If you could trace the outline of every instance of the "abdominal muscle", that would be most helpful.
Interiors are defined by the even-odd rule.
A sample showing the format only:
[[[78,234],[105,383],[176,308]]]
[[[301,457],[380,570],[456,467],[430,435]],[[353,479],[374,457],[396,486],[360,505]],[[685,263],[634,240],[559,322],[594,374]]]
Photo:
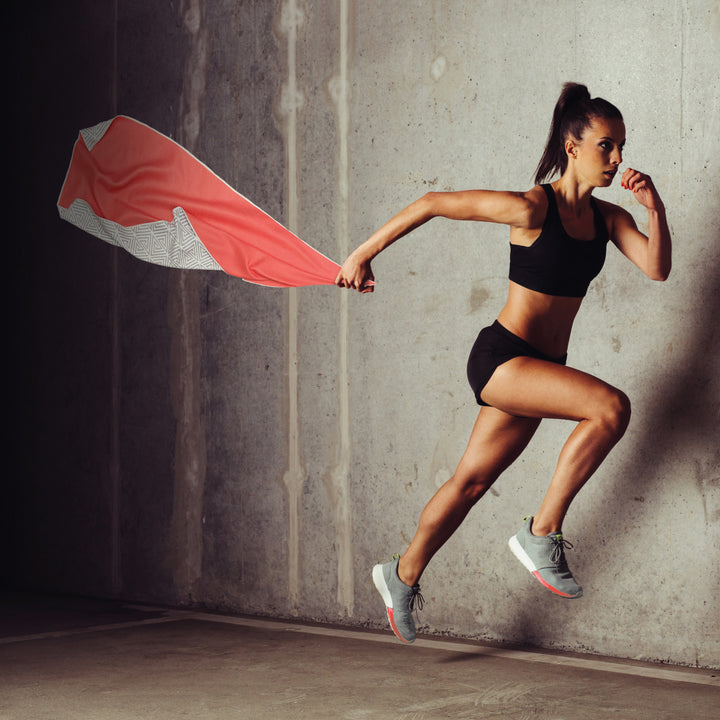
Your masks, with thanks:
[[[558,358],[566,354],[574,319],[582,302],[582,298],[552,296],[528,289],[510,281],[508,299],[497,319],[506,329],[524,340],[541,352],[553,358]]]

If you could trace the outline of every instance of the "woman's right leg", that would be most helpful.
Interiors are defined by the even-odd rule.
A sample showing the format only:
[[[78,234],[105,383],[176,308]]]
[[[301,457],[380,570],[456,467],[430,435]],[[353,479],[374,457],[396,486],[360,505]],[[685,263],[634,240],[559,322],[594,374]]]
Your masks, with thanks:
[[[573,499],[623,435],[630,418],[630,402],[622,392],[589,374],[557,364],[527,357],[519,357],[500,365],[483,391],[483,398],[509,413],[532,417],[551,417],[575,420],[577,424],[562,448],[550,485],[540,508],[510,540],[510,548],[527,569],[548,589],[566,598],[582,597],[582,589],[573,577],[565,561],[564,548],[568,544],[561,531],[564,518]]]
[[[505,363],[498,368],[483,391],[483,398],[507,412],[529,417],[560,418],[577,421],[577,425],[568,438],[562,450],[546,496],[533,521],[533,533],[542,536],[561,530],[563,520],[571,502],[625,432],[630,418],[630,404],[624,393],[591,375],[565,366],[527,357],[519,357]]]
[[[466,451],[455,474],[434,496],[423,511],[416,534],[398,566],[398,577],[411,587],[416,583],[431,558],[457,528],[475,503],[527,445],[542,418],[561,418],[574,420],[578,423],[564,446],[546,496],[533,521],[533,534],[544,536],[560,530],[565,513],[575,496],[623,434],[629,420],[629,403],[623,393],[591,375],[554,363],[527,357],[519,357],[505,363],[498,368],[483,391],[483,397],[494,406],[481,409]]]
[[[414,586],[432,557],[457,529],[473,506],[491,486],[504,470],[508,468],[526,447],[540,423],[540,419],[514,416],[492,407],[483,407],[478,416],[466,449],[454,475],[443,485],[427,504],[420,517],[418,528],[410,545],[399,561],[398,576],[406,585]]]

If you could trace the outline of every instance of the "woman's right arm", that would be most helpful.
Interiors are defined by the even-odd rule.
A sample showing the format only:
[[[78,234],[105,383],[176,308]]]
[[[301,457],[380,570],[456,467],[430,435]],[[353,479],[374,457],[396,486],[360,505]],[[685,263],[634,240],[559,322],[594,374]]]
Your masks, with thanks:
[[[372,292],[374,279],[370,263],[373,258],[394,242],[434,217],[443,217],[456,220],[468,220],[500,223],[518,227],[531,227],[537,208],[531,190],[527,193],[503,192],[483,190],[469,190],[452,192],[430,192],[409,205],[379,229],[347,258],[336,278],[335,282],[338,286],[356,289],[362,292]]]

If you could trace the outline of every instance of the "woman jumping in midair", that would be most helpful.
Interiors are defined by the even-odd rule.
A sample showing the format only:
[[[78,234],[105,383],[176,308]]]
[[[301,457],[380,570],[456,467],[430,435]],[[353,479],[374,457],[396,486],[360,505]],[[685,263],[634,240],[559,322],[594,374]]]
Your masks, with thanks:
[[[394,217],[348,257],[335,280],[338,286],[373,292],[371,260],[386,247],[433,217],[501,223],[510,226],[510,281],[507,301],[494,324],[481,330],[468,360],[468,379],[481,408],[466,449],[453,476],[438,491],[423,510],[415,536],[403,555],[373,569],[373,580],[384,601],[393,631],[404,642],[412,643],[416,637],[412,611],[419,590],[418,581],[431,558],[459,526],[472,507],[527,446],[542,418],[562,418],[578,422],[561,452],[546,495],[534,517],[530,517],[508,544],[515,555],[545,587],[564,598],[580,598],[582,591],[567,567],[561,526],[572,500],[625,432],[630,416],[630,402],[623,392],[596,377],[564,365],[574,319],[591,280],[602,270],[608,239],[652,280],[666,280],[671,268],[671,240],[662,202],[649,176],[628,167],[620,181],[648,211],[649,236],[640,233],[630,213],[613,204],[592,198],[594,188],[610,186],[621,162],[626,133],[621,114],[615,106],[600,98],[591,98],[585,86],[567,82],[556,105],[546,147],[535,177],[537,185],[527,192],[500,192],[480,190],[426,194]],[[551,184],[540,184],[557,172],[561,176]]]

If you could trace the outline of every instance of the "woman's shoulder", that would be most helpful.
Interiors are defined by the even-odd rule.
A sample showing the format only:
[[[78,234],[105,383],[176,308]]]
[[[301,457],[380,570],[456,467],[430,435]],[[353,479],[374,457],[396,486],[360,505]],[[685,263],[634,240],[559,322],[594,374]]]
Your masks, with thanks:
[[[522,194],[528,206],[529,214],[531,219],[529,224],[530,228],[538,228],[542,226],[546,218],[549,202],[547,193],[543,185],[536,185]]]
[[[616,204],[608,201],[597,198],[593,196],[593,200],[605,218],[606,217],[613,217],[624,214],[629,214],[627,210]]]
[[[542,186],[537,185],[529,190],[517,193],[522,199],[524,204],[523,223],[511,224],[511,233],[510,240],[511,244],[529,246],[537,239],[545,223],[549,205],[548,195]]]
[[[538,184],[527,190],[524,194],[528,199],[533,200],[547,204],[547,192],[545,188],[552,187],[547,184]]]
[[[612,237],[614,226],[618,223],[628,222],[633,223],[632,216],[629,211],[614,203],[593,197],[595,203],[606,223],[609,231]]]

